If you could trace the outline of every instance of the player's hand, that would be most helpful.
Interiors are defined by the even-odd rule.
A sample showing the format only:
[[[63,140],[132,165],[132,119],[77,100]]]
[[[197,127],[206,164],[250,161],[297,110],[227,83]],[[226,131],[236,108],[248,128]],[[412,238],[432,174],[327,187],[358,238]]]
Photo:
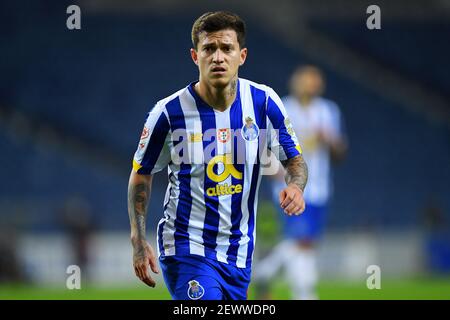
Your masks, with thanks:
[[[280,192],[279,197],[280,205],[286,214],[290,216],[294,214],[295,215],[299,215],[304,212],[305,208],[305,202],[303,196],[303,192],[296,184],[290,184]]]
[[[319,143],[329,148],[330,147],[336,144],[336,142],[330,134],[322,130],[319,130],[316,136]]]
[[[133,245],[133,264],[135,272],[137,277],[146,284],[151,287],[155,287],[156,283],[154,279],[151,277],[149,269],[151,269],[154,273],[158,274],[159,272],[156,260],[156,256],[153,248],[149,245],[147,241],[143,240],[139,240],[137,241],[132,241]]]

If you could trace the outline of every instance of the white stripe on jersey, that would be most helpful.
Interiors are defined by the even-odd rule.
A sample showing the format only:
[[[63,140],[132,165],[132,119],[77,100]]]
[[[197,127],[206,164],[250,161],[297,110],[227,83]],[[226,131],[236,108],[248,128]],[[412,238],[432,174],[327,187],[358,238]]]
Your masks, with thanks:
[[[254,215],[255,215],[254,219],[254,223],[255,225],[253,231],[253,243],[256,243],[256,224],[257,216],[258,200],[258,196],[260,185],[262,179],[260,177],[257,181],[256,191],[256,195],[254,201]],[[254,254],[255,250],[253,250],[252,253],[251,259],[253,259]]]
[[[223,195],[219,197],[219,205],[218,210],[220,215],[218,229],[219,231],[216,240],[217,245],[216,249],[217,253],[217,258],[219,261],[227,263],[227,251],[230,245],[229,238],[232,233],[231,230],[232,225],[231,216],[232,208],[231,210],[232,196],[230,193],[229,195]],[[230,129],[230,107],[225,112],[219,112],[215,111],[216,131],[219,129]],[[231,138],[225,144],[217,140],[217,154],[231,154]],[[224,180],[222,184],[232,185],[232,178],[230,174],[227,179]],[[223,163],[218,163],[218,172],[222,172],[225,168]]]
[[[164,255],[175,255],[175,240],[174,238],[175,228],[174,224],[176,215],[176,209],[178,205],[178,200],[180,191],[178,187],[179,183],[176,172],[173,172],[175,179],[175,187],[169,182],[165,198],[169,201],[166,201],[167,205],[167,209],[164,213],[165,217],[161,219],[158,225],[158,231],[161,224],[164,223],[162,235],[162,239],[164,246]],[[170,176],[171,169],[168,169]],[[158,250],[159,252],[159,245]]]
[[[248,227],[249,215],[248,204],[249,192],[243,194],[241,205],[242,217],[240,225],[240,231],[242,232],[242,236],[239,241],[239,245],[236,264],[239,267],[245,267],[246,265],[249,239],[248,232]],[[246,141],[246,159],[243,190],[250,190],[253,173],[253,165],[256,160],[258,145],[258,140],[254,141]],[[242,111],[243,123],[245,123],[245,118],[248,117],[255,119],[253,101],[249,86],[242,82],[240,89],[243,109]],[[260,180],[259,176],[258,180]]]

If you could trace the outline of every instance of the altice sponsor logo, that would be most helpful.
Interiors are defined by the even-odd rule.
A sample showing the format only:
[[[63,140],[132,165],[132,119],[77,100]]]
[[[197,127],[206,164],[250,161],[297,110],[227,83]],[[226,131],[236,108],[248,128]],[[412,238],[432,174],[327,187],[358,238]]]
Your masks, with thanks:
[[[218,155],[212,158],[209,162],[207,168],[207,175],[209,179],[217,183],[216,187],[211,187],[206,190],[208,196],[215,196],[230,195],[242,192],[242,184],[234,184],[236,185],[226,183],[222,184],[218,184],[226,180],[230,175],[236,179],[241,180],[242,178],[242,173],[237,170],[234,166],[232,162],[232,158],[231,154],[226,154],[222,155]],[[224,168],[220,174],[214,171],[214,167],[219,167],[219,166]]]

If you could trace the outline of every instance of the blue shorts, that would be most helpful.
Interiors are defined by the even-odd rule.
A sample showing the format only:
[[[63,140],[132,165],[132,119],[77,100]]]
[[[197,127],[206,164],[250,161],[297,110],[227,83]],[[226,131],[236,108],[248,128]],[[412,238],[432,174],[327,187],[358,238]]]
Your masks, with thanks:
[[[275,186],[272,191],[272,195],[274,203],[278,210],[281,217],[282,228],[284,237],[293,239],[314,241],[319,239],[322,236],[327,214],[327,205],[315,205],[306,203],[306,209],[300,216],[287,216],[279,205],[279,190],[280,186],[276,185]]]
[[[208,258],[197,255],[192,255],[188,256],[170,256],[160,257],[160,264],[166,285],[171,295],[174,300],[243,300],[247,300],[247,292],[251,277],[251,267],[245,268],[240,268]]]
[[[326,212],[326,206],[322,206],[308,205],[307,203],[305,211],[301,215],[297,216],[289,216],[284,213],[281,209],[283,215],[282,220],[284,237],[301,240],[310,240],[314,241],[319,239],[323,232],[325,222]]]

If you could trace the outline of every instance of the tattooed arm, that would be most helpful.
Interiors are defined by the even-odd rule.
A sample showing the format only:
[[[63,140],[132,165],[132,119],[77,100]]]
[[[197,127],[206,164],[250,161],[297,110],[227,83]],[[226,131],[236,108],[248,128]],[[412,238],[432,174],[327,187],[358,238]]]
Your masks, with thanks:
[[[305,204],[303,194],[308,178],[308,171],[306,163],[304,160],[302,154],[281,162],[286,170],[285,179],[287,187],[280,192],[280,205],[284,210],[286,214],[291,215],[293,214],[298,215],[302,213],[305,209]]]
[[[287,185],[291,184],[295,184],[303,192],[305,188],[307,182],[308,176],[308,169],[305,161],[302,155],[299,155],[287,160],[281,162],[286,170],[285,179]]]
[[[128,190],[128,208],[131,230],[131,241],[133,248],[133,264],[137,277],[149,286],[154,287],[156,283],[149,274],[149,265],[153,272],[158,273],[158,270],[155,253],[153,249],[148,243],[145,238],[146,228],[146,221],[147,209],[150,198],[151,191],[152,175],[141,175],[132,170],[129,181]]]

